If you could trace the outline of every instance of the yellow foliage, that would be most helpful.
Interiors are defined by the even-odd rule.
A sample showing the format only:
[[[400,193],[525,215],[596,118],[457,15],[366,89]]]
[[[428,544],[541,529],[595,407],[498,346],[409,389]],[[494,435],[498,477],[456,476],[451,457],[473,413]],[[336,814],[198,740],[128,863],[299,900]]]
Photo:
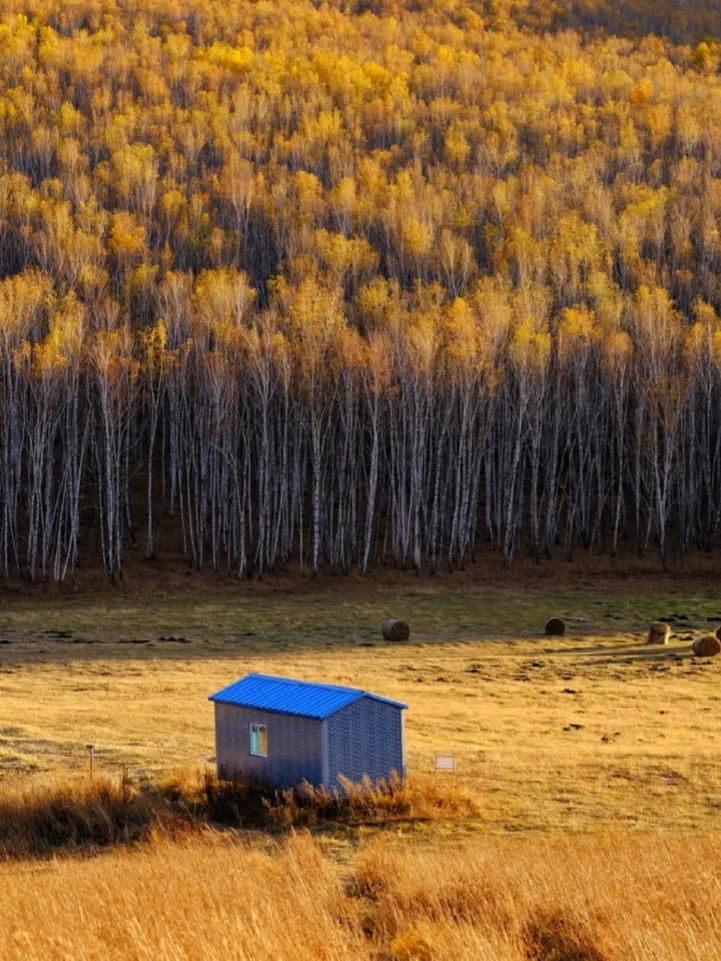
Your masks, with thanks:
[[[226,43],[215,41],[199,53],[198,58],[219,67],[226,69],[232,74],[236,75],[245,73],[252,64],[254,57],[253,51],[247,47],[235,48]]]
[[[599,332],[593,312],[584,305],[563,309],[559,325],[559,336],[561,355],[564,360],[571,358],[575,352],[588,350],[592,343],[597,339]]]
[[[608,334],[603,342],[603,361],[605,370],[615,375],[628,370],[628,366],[633,354],[633,343],[628,333],[619,330],[615,330]]]
[[[458,126],[451,126],[445,136],[444,141],[445,154],[449,161],[457,168],[462,168],[468,159],[470,152],[470,146],[462,129]]]
[[[129,264],[147,255],[147,248],[145,243],[146,233],[145,227],[137,222],[132,214],[128,212],[121,212],[113,215],[108,246],[110,251],[124,264]]]
[[[421,257],[429,252],[433,238],[431,231],[426,224],[415,218],[412,218],[402,223],[402,236],[404,244],[409,253],[417,257]]]
[[[543,373],[550,357],[551,340],[549,331],[542,327],[540,329],[534,318],[526,315],[514,329],[509,351],[511,359],[519,370],[531,373]]]
[[[443,329],[446,339],[446,350],[447,356],[457,363],[468,364],[476,358],[476,326],[473,311],[467,301],[462,298],[456,298],[450,307],[445,313],[443,324]]]
[[[389,0],[373,0],[368,11],[351,5],[244,3],[239,0],[150,0],[109,6],[36,0],[31,17],[11,3],[0,24],[0,233],[6,255],[0,283],[0,335],[16,350],[27,340],[44,366],[78,349],[60,320],[70,290],[84,315],[82,339],[91,342],[90,327],[128,322],[138,344],[162,321],[173,350],[190,337],[253,351],[276,337],[279,358],[309,349],[317,363],[335,337],[338,356],[357,366],[363,353],[356,337],[384,334],[409,348],[424,370],[487,370],[500,364],[507,345],[518,369],[545,371],[552,348],[565,360],[598,346],[603,362],[630,356],[627,335],[639,356],[699,358],[718,333],[721,194],[716,158],[721,155],[721,81],[713,5],[699,0],[679,15],[675,4],[594,0],[583,9],[567,0],[533,4],[494,0],[473,11],[459,0],[421,0],[410,9]],[[278,328],[253,339],[266,322]]]
[[[194,314],[205,327],[227,324],[237,327],[241,326],[254,301],[256,292],[250,285],[246,273],[229,268],[223,268],[216,270],[206,270],[201,273],[195,284],[191,300]]]

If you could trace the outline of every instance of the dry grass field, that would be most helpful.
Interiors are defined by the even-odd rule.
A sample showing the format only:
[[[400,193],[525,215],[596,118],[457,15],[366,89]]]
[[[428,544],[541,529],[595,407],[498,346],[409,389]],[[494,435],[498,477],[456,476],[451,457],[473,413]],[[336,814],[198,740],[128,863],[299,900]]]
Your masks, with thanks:
[[[696,836],[605,834],[599,837],[450,840],[433,840],[412,846],[395,843],[386,836],[361,845],[352,866],[341,870],[323,842],[299,835],[278,846],[252,847],[222,838],[171,844],[161,839],[139,851],[114,853],[92,860],[63,859],[50,864],[0,865],[3,919],[0,925],[0,956],[6,961],[346,961],[712,961],[721,952],[721,924],[719,917],[721,843],[717,834]]]
[[[8,601],[0,613],[0,709],[0,772],[41,778],[86,764],[85,743],[95,742],[100,769],[157,775],[207,765],[213,754],[212,708],[206,695],[251,669],[372,689],[408,703],[407,739],[410,776],[431,771],[434,753],[457,753],[459,783],[478,796],[483,815],[473,830],[583,829],[608,823],[646,828],[712,826],[721,824],[721,770],[716,762],[721,731],[719,662],[693,659],[689,639],[721,619],[721,602],[715,589],[661,581],[624,591],[600,584],[592,599],[581,589],[511,592],[507,588],[447,590],[421,583],[412,586],[344,591],[238,593],[212,600],[202,593],[156,601],[70,598],[31,604],[24,600]],[[649,648],[644,642],[647,623],[655,617],[679,615],[669,648]],[[414,630],[409,643],[393,645],[379,639],[379,624],[394,611],[409,620]],[[540,629],[552,612],[565,616],[570,629],[563,639],[546,638]]]
[[[212,710],[206,695],[250,669],[360,686],[406,701],[409,778],[428,782],[435,752],[458,755],[457,781],[442,784],[473,799],[468,816],[421,816],[345,826],[291,837],[221,831],[181,839],[158,834],[135,848],[88,857],[0,863],[0,957],[8,961],[52,959],[168,961],[357,959],[361,961],[646,961],[706,961],[721,954],[718,912],[721,878],[720,660],[699,661],[690,654],[690,638],[721,624],[721,598],[712,585],[654,579],[594,585],[550,583],[526,589],[435,586],[427,581],[297,590],[264,586],[216,595],[196,590],[151,600],[138,595],[5,600],[0,611],[0,793],[39,790],[66,777],[84,777],[86,741],[96,742],[98,768],[113,779],[126,767],[135,781],[189,778],[212,762]],[[391,613],[411,621],[411,640],[394,646],[381,640],[378,626]],[[675,616],[670,646],[650,649],[644,642],[650,620]],[[551,613],[566,617],[568,636],[548,639],[541,630]]]

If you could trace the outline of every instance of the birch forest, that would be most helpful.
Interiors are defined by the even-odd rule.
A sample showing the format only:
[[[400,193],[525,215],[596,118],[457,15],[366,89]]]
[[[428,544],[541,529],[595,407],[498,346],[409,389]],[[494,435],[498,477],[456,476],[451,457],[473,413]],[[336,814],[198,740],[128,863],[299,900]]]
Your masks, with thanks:
[[[102,567],[111,581],[120,579],[129,557],[182,558],[189,567],[246,577],[291,566],[309,574],[371,570],[383,564],[430,572],[454,570],[491,550],[506,567],[519,555],[575,559],[582,553],[653,552],[663,565],[691,551],[717,551],[721,537],[721,46],[721,15],[717,2],[401,0],[2,0],[0,17],[0,575],[62,582],[80,565]]]

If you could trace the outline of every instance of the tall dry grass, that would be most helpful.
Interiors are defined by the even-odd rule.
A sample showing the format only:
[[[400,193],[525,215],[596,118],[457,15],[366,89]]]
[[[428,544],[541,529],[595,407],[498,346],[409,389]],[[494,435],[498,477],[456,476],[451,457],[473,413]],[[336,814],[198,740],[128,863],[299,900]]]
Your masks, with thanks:
[[[45,864],[0,866],[0,957],[5,961],[283,961],[607,961],[706,961],[721,957],[721,920],[717,909],[721,895],[721,838],[710,836],[633,836],[621,834],[602,838],[484,840],[462,843],[376,840],[360,852],[354,865],[339,867],[327,854],[323,843],[305,834],[264,850],[218,838],[156,842],[136,852],[118,851],[94,860],[66,859]]]
[[[603,837],[573,837],[557,840],[496,841],[453,846],[394,850],[381,840],[371,845],[360,858],[355,877],[358,892],[370,906],[367,921],[378,943],[390,946],[390,957],[403,961],[418,959],[445,961],[661,961],[698,961],[721,957],[721,839],[717,836],[634,836],[622,833]]]
[[[363,934],[342,920],[347,911],[333,864],[322,857],[319,848],[308,841],[291,844],[286,851],[271,856],[239,846],[163,842],[133,853],[119,852],[91,861],[66,860],[30,869],[17,865],[0,869],[0,896],[4,905],[0,920],[0,957],[5,961],[180,961],[279,961],[285,958],[301,961],[334,961],[364,956]]]
[[[126,778],[116,779],[101,778],[93,782],[64,778],[58,778],[49,783],[33,786],[12,782],[3,784],[0,793],[0,859],[44,856],[61,849],[105,847],[147,839],[158,819],[158,806],[153,798],[136,790]],[[170,814],[168,810],[165,820],[169,822]]]
[[[386,824],[404,821],[466,820],[480,816],[479,800],[462,788],[429,776],[415,775],[403,781],[393,773],[390,778],[373,782],[367,777],[360,784],[341,777],[339,787],[331,790],[304,784],[295,789],[276,791],[251,782],[218,781],[213,775],[204,777],[201,790],[187,779],[165,788],[166,792],[181,799],[187,808],[203,814],[210,821],[240,826],[291,829],[312,827],[320,823],[344,825],[361,825]]]
[[[154,833],[172,837],[195,833],[204,826],[215,825],[279,832],[322,825],[340,828],[429,821],[462,821],[480,814],[476,801],[462,790],[427,777],[354,784],[345,780],[342,790],[326,791],[305,784],[294,790],[278,791],[256,782],[227,782],[195,770],[140,787],[125,776],[116,779],[106,777],[90,782],[67,776],[29,787],[21,782],[0,784],[0,860],[49,856],[60,851],[105,848],[148,840]]]

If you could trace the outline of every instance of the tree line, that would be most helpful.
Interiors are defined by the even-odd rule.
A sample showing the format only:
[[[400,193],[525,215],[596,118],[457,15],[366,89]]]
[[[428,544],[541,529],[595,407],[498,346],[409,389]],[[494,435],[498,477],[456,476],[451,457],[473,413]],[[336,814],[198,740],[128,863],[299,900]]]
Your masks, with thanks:
[[[124,546],[143,522],[148,557],[155,556],[158,513],[178,515],[187,563],[243,576],[294,560],[315,574],[324,566],[341,572],[386,562],[421,569],[457,568],[473,558],[481,538],[488,540],[508,565],[519,548],[539,558],[561,550],[569,560],[578,547],[616,552],[628,540],[640,553],[654,547],[664,562],[672,550],[713,549],[721,522],[721,325],[708,304],[695,303],[693,324],[686,327],[664,290],[640,287],[622,323],[602,323],[590,307],[565,307],[553,326],[548,292],[540,287],[514,292],[493,280],[481,285],[473,297],[448,301],[441,286],[407,292],[379,280],[360,291],[362,334],[344,316],[342,291],[308,277],[280,294],[275,310],[253,315],[253,292],[244,273],[229,268],[200,274],[193,284],[182,274],[165,280],[157,295],[182,307],[180,315],[134,333],[127,328],[89,329],[86,312],[73,293],[48,300],[49,281],[36,272],[0,282],[0,353],[5,414],[0,435],[0,570],[63,579],[78,563],[84,504],[93,510],[104,566],[111,580],[122,574]]]
[[[0,23],[0,574],[64,579],[83,561],[100,558],[110,580],[120,578],[129,544],[150,555],[182,552],[188,564],[246,576],[292,562],[311,572],[361,570],[386,562],[431,571],[463,566],[486,541],[508,565],[519,551],[572,558],[577,551],[655,550],[662,558],[717,546],[721,517],[721,83],[716,4],[693,1],[679,21],[677,4],[624,3],[623,17],[658,34],[638,37],[606,3],[444,2],[252,3],[241,0],[12,0]],[[166,534],[165,516],[177,518],[178,541]]]

